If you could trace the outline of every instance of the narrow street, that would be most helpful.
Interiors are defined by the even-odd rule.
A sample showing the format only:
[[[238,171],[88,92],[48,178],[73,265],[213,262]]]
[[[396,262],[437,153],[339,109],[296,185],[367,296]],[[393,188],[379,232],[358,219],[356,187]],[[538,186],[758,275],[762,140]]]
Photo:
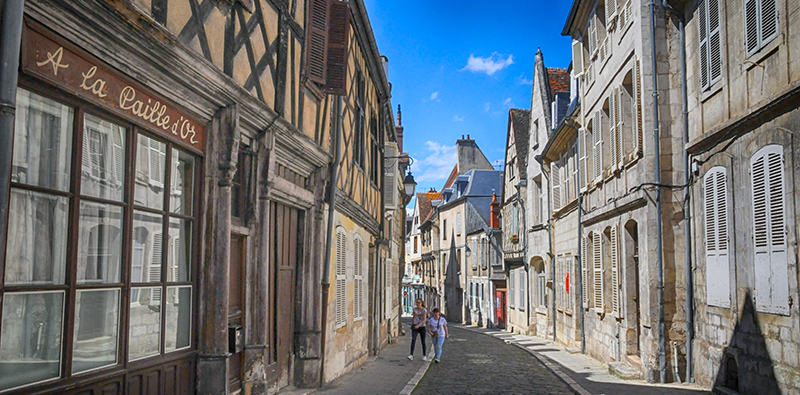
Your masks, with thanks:
[[[450,339],[446,340],[443,346],[441,363],[431,365],[423,379],[419,383],[413,394],[478,394],[523,393],[574,394],[572,389],[532,355],[515,345],[507,343],[492,336],[475,332],[450,325]]]

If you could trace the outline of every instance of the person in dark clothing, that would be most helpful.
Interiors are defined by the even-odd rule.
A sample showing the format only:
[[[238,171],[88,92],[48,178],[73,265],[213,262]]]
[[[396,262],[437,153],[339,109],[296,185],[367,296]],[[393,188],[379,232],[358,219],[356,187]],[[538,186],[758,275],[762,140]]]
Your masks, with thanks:
[[[416,299],[416,306],[413,310],[413,315],[411,327],[412,333],[411,349],[408,358],[409,360],[413,360],[413,355],[417,338],[419,335],[421,343],[423,356],[422,357],[422,361],[427,361],[427,352],[425,339],[426,337],[427,309],[426,311],[423,299]]]

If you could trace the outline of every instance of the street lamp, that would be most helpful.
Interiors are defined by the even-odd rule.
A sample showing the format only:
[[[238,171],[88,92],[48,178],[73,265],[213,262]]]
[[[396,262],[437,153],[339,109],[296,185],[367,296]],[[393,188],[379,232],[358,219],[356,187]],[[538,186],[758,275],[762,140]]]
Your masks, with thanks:
[[[467,258],[470,258],[472,254],[472,250],[467,246],[465,248],[465,254]]]
[[[404,181],[404,191],[406,196],[410,198],[414,196],[415,191],[416,183],[410,170],[409,168],[409,173],[405,176]]]

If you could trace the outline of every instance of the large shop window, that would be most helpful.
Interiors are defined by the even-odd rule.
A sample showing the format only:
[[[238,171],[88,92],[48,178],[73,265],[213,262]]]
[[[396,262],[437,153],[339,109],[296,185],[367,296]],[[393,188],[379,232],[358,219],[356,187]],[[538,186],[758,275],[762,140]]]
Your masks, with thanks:
[[[129,361],[189,347],[191,335],[192,276],[191,272],[196,160],[194,156],[137,130],[89,113],[83,107],[69,106],[20,88],[17,94],[18,105],[14,135],[7,248],[0,311],[0,391],[123,364]]]

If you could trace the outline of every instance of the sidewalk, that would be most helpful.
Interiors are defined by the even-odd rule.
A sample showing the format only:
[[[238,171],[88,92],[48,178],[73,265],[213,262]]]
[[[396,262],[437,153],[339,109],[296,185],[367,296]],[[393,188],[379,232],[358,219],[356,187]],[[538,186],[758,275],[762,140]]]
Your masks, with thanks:
[[[398,342],[385,347],[377,357],[372,357],[367,363],[340,377],[323,387],[313,392],[329,395],[348,394],[410,394],[417,382],[421,379],[431,361],[422,361],[421,345],[418,340],[413,362],[407,359],[411,341],[410,318],[404,318],[400,321],[406,334],[397,338]],[[428,354],[432,355],[432,345],[428,337]]]
[[[452,326],[496,337],[526,350],[537,358],[564,381],[572,387],[575,392],[582,395],[599,394],[634,394],[638,395],[657,394],[711,394],[711,392],[691,384],[654,384],[641,380],[623,380],[610,374],[607,365],[586,355],[570,353],[563,346],[539,337],[514,334],[498,330],[458,324],[450,324]]]

